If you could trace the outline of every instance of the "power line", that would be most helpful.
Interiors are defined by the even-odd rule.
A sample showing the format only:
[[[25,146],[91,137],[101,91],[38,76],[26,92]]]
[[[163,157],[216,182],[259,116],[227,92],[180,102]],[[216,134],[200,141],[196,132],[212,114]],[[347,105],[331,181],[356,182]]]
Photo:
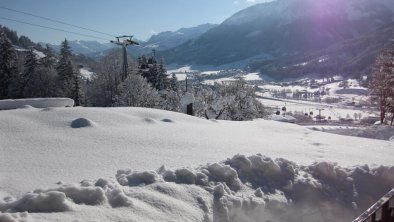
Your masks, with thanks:
[[[99,39],[107,41],[111,41],[111,40],[104,38],[96,36],[85,34],[80,33],[66,30],[52,27],[40,25],[32,23],[22,21],[8,18],[0,16],[0,19],[17,22],[20,23],[29,25],[44,28],[59,31],[72,34],[78,35],[91,38]]]
[[[21,11],[9,8],[2,6],[0,6],[0,8],[11,11],[27,15],[35,17],[46,20],[53,22],[62,24],[77,28],[87,30],[93,32],[94,32],[105,35],[113,37],[115,37],[116,36],[107,33],[91,29],[79,26],[64,22],[58,20],[45,17],[33,14],[26,12]]]

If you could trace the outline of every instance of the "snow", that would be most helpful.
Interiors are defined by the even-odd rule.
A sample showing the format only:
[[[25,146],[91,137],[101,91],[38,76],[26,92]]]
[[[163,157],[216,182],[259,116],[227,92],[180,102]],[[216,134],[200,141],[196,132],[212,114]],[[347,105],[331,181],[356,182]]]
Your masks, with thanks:
[[[89,47],[88,47],[84,44],[82,44],[84,43],[78,40],[77,40],[74,42],[82,47],[82,48],[89,49]]]
[[[187,74],[176,74],[177,79],[178,81],[182,81],[186,80]]]
[[[5,214],[0,213],[0,221],[3,222],[28,222],[32,221],[31,218],[27,212],[22,212],[24,213],[3,213]]]
[[[75,128],[92,127],[96,125],[95,123],[88,119],[84,118],[80,118],[73,120],[71,123],[71,127],[74,128]]]
[[[319,58],[318,62],[321,63],[322,63],[328,60],[328,56],[324,56],[324,57]]]
[[[354,114],[361,114],[361,118],[372,116],[377,116],[377,111],[368,109],[356,109],[353,107],[348,107],[340,105],[333,104],[329,104],[313,102],[297,100],[277,99],[273,99],[265,98],[260,100],[264,106],[271,107],[277,110],[281,110],[282,107],[286,107],[286,112],[290,112],[294,113],[298,112],[303,114],[313,112],[314,116],[318,115],[320,110],[322,116],[325,116],[326,118],[331,117],[331,120],[339,120],[347,117],[354,118]]]
[[[373,116],[378,116],[378,111],[365,107],[370,104],[370,99],[368,89],[360,86],[359,82],[354,79],[348,79],[347,81],[349,86],[346,88],[341,87],[341,82],[337,82],[324,84],[318,88],[312,88],[309,86],[294,85],[266,84],[258,86],[261,91],[256,93],[261,97],[260,101],[266,106],[278,109],[285,106],[287,108],[287,112],[291,112],[308,113],[312,112],[317,115],[320,108],[322,116],[329,117],[333,120],[339,120],[342,118],[348,117],[353,118],[354,114],[361,115],[361,118]],[[273,95],[276,92],[285,92],[287,97],[287,98],[291,98],[295,92],[314,93],[318,91],[328,93],[320,98],[320,103],[318,98],[310,98],[310,100],[301,100],[291,99],[274,98]],[[316,82],[323,83],[323,79],[317,79]],[[328,103],[324,101],[334,100],[335,102]],[[341,76],[336,76],[335,79],[341,79]],[[316,101],[309,101],[313,99]]]
[[[243,76],[246,81],[261,80],[263,79],[259,76],[259,73],[250,73],[246,74],[245,76]]]
[[[79,71],[82,76],[87,79],[91,79],[94,74],[94,73],[89,70],[85,68],[80,68]]]
[[[33,52],[35,55],[37,59],[41,59],[47,56],[42,52],[34,49]]]
[[[296,122],[296,118],[293,117],[288,115],[282,116],[284,115],[272,115],[271,114],[270,119],[273,120],[281,122],[295,123]]]
[[[185,113],[187,112],[187,106],[192,103],[193,103],[195,99],[193,95],[194,94],[189,93],[185,93],[187,94],[183,95],[180,101],[181,107],[182,112]]]
[[[186,79],[187,75],[187,73],[193,73],[198,72],[197,70],[193,70],[192,67],[193,66],[183,66],[185,67],[181,67],[176,69],[167,70],[169,71],[166,72],[170,74],[175,73],[176,77],[177,77],[178,81],[184,81]]]
[[[201,72],[201,74],[206,75],[215,75],[221,72],[222,71],[224,70],[218,70],[216,71],[207,71]]]
[[[253,221],[259,218],[277,218],[279,213],[284,221],[299,221],[306,215],[305,221],[320,221],[322,217],[312,213],[317,211],[326,216],[340,215],[344,221],[350,221],[352,217],[386,192],[390,185],[394,183],[393,150],[392,142],[388,141],[345,136],[316,131],[297,125],[266,120],[258,120],[246,122],[212,121],[173,112],[142,108],[87,108],[81,107],[65,108],[60,107],[47,109],[20,109],[0,111],[0,152],[2,156],[0,163],[0,221],[176,221],[220,221],[228,219],[235,221]],[[334,206],[342,206],[341,215]]]
[[[192,66],[183,66],[185,67],[181,67],[177,69],[168,70],[167,72],[170,73],[185,73],[196,72],[196,70],[194,70],[193,71]]]
[[[313,130],[317,130],[332,133],[343,135],[354,136],[360,137],[377,139],[394,141],[394,127],[392,126],[378,125],[373,125],[375,126],[361,127],[337,126],[317,126],[309,127]]]
[[[264,80],[260,77],[259,73],[246,73],[246,74],[238,76],[231,77],[227,77],[215,79],[210,80],[206,80],[202,83],[209,85],[213,85],[216,83],[221,83],[231,81],[235,81],[241,77],[245,80],[248,81],[257,81]]]
[[[28,108],[32,107],[37,108],[60,107],[70,107],[74,106],[74,102],[72,99],[66,98],[31,98],[29,99],[12,99],[0,100],[0,110],[16,109],[21,108]]]

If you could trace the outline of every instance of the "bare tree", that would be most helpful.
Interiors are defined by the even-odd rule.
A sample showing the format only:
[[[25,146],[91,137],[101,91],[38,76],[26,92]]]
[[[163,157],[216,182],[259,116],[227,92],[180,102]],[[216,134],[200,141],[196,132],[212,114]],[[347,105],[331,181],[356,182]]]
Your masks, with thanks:
[[[394,64],[394,41],[392,41],[390,47],[379,54],[373,67],[372,72],[372,79],[369,85],[371,92],[372,98],[375,99],[378,105],[380,113],[380,122],[383,123],[387,112],[389,112],[392,114],[391,123],[392,125],[394,118]]]

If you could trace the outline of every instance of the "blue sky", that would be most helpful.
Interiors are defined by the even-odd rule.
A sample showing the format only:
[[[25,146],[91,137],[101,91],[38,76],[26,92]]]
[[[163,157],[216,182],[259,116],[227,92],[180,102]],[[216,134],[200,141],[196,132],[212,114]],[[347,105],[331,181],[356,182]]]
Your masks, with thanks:
[[[257,3],[263,2],[268,0],[0,0],[0,6],[30,13],[54,19],[114,35],[132,34],[139,39],[145,40],[153,34],[163,31],[174,31],[183,27],[191,27],[207,23],[220,23],[238,11]],[[1,17],[72,31],[95,36],[107,39],[112,39],[109,36],[78,29],[29,16],[5,10],[0,7],[0,24],[7,26],[17,31],[19,35],[25,35],[37,42],[58,43],[66,38],[70,40],[96,40],[101,42],[105,42],[105,40],[65,33],[27,25],[1,19]]]

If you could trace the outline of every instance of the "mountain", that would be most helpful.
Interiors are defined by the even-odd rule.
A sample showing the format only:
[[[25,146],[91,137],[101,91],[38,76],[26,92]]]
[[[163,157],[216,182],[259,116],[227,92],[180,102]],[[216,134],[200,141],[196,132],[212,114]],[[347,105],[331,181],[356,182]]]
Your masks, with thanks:
[[[359,38],[374,31],[379,28],[389,25],[394,21],[394,0],[383,0],[379,1],[365,0],[278,0],[273,2],[257,4],[235,14],[216,27],[209,30],[196,39],[188,41],[174,48],[163,51],[160,55],[163,55],[168,63],[212,65],[221,65],[231,63],[264,54],[273,61],[277,59],[303,57],[325,49],[341,42]]]
[[[82,54],[86,55],[90,54],[97,53],[107,50],[108,50],[114,47],[114,45],[110,43],[102,43],[95,41],[89,41],[76,40],[72,41],[68,41],[72,51],[76,54]],[[60,52],[60,45],[54,45],[50,44],[48,45],[56,51],[56,52]],[[40,44],[45,45],[45,42]]]
[[[216,24],[204,24],[195,27],[189,28],[182,28],[178,30],[173,32],[171,31],[162,32],[155,35],[151,36],[149,40],[143,43],[142,42],[143,47],[159,50],[163,50],[171,48],[179,45],[189,40],[194,39],[200,36],[209,30],[217,26]]]
[[[272,78],[279,80],[287,78],[291,78],[308,75],[325,77],[339,74],[354,78],[369,74],[376,57],[390,42],[394,35],[394,22],[372,32],[363,35],[359,37],[334,44],[322,50],[316,51],[308,54],[297,56],[285,56],[271,60],[250,61],[249,66],[252,71],[258,71]]]
[[[187,28],[182,28],[176,31],[169,31],[161,32],[157,34],[152,36],[146,41],[136,40],[141,45],[131,47],[128,51],[129,54],[135,57],[139,56],[143,54],[150,54],[153,49],[160,51],[175,47],[189,40],[194,39],[200,36],[204,33],[217,25],[213,24],[204,24],[195,27]],[[113,46],[109,45],[109,48],[105,48],[107,45],[105,43],[103,48],[98,48],[100,49],[93,52],[86,52],[82,53],[96,60],[100,59],[103,56],[108,54],[112,50]],[[87,48],[91,49],[90,44]],[[87,43],[83,45],[88,45]]]

